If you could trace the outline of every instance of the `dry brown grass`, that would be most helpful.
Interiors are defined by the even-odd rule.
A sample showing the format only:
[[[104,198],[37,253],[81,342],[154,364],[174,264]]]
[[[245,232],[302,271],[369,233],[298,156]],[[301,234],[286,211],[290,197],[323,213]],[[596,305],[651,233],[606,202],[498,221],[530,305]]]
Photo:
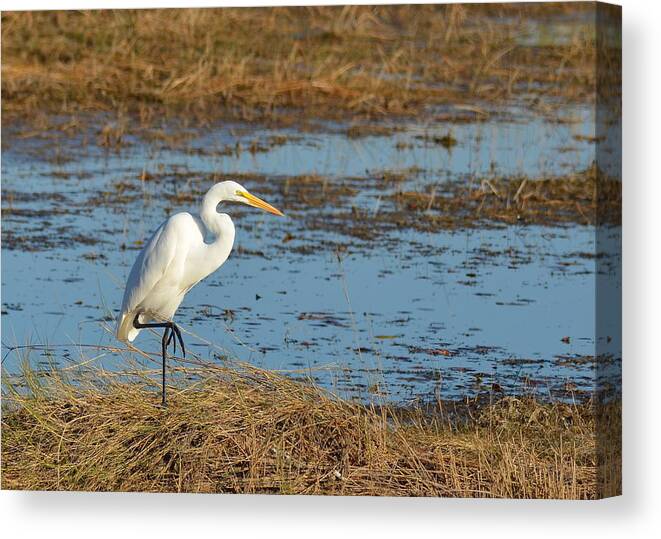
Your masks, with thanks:
[[[29,370],[22,379],[24,386],[11,385],[6,375],[2,425],[2,489],[313,494],[413,496],[455,496],[555,498],[590,498],[620,492],[620,474],[612,472],[602,487],[598,487],[594,405],[590,404],[543,404],[531,398],[508,397],[481,408],[467,408],[461,420],[451,420],[438,408],[434,413],[370,407],[341,400],[310,385],[247,366],[228,368],[210,366],[202,370],[178,368],[187,381],[171,391],[169,408],[159,409],[153,381],[146,377],[122,377],[94,369],[72,384],[59,370],[42,377]],[[619,436],[619,402],[608,405],[610,436]],[[608,465],[619,462],[619,446],[612,437],[608,450]]]
[[[429,226],[433,227],[482,226],[487,222],[512,224],[517,222],[549,225],[575,223],[590,225],[621,225],[622,187],[621,182],[608,177],[594,165],[584,171],[561,177],[522,178],[487,178],[479,179],[467,185],[465,181],[449,182],[428,188],[426,192],[403,191],[392,195],[398,206],[409,211],[418,211],[416,225],[422,227]]]
[[[597,41],[594,30],[594,3],[548,4],[401,6],[357,6],[290,8],[71,11],[2,13],[2,104],[4,120],[33,117],[36,112],[130,111],[146,122],[159,119],[162,111],[182,111],[199,121],[223,114],[249,119],[282,117],[285,109],[318,116],[357,115],[376,117],[388,114],[419,114],[432,105],[498,102],[520,95],[581,100],[595,100]],[[568,15],[575,19],[585,18],[564,43],[527,43],[519,38],[529,30],[527,23],[566,24]],[[606,43],[601,53],[612,68],[600,76],[617,75],[619,52]]]

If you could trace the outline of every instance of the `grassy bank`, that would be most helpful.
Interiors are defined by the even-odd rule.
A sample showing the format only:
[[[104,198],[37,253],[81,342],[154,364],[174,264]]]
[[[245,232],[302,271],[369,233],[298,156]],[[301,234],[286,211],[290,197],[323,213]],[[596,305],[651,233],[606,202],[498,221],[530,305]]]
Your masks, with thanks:
[[[188,381],[170,392],[170,407],[159,409],[153,382],[146,378],[127,379],[99,371],[74,384],[55,372],[44,378],[33,373],[24,378],[20,393],[5,380],[2,426],[2,489],[6,489],[367,495],[568,498],[595,498],[598,492],[595,411],[593,404],[544,404],[529,398],[505,398],[485,406],[440,405],[431,411],[372,408],[338,399],[314,387],[251,367],[214,369],[177,371]],[[617,404],[600,409],[614,412],[607,423],[614,437],[619,433]],[[619,490],[618,479],[610,479],[602,488],[607,494]],[[617,443],[612,443],[608,462],[616,462]]]
[[[2,13],[2,67],[3,119],[9,121],[17,117],[34,119],[35,112],[78,113],[88,111],[132,112],[145,122],[160,120],[161,112],[181,111],[196,122],[223,114],[245,119],[285,117],[295,111],[294,122],[304,113],[318,117],[351,116],[417,115],[436,105],[447,105],[451,111],[482,116],[481,103],[501,103],[513,97],[547,98],[545,107],[558,100],[593,101],[597,74],[595,68],[598,51],[608,63],[616,77],[619,58],[615,44],[598,43],[594,30],[594,4],[515,4],[432,6],[356,6],[291,8],[70,11]],[[603,89],[618,91],[617,81],[601,81]]]

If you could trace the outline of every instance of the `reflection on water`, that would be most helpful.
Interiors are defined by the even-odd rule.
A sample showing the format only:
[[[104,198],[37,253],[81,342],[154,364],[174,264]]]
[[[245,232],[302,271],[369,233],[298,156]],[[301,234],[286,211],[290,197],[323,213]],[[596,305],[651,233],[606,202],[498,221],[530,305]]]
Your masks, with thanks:
[[[377,393],[403,403],[413,398],[454,397],[499,387],[509,392],[532,388],[544,395],[561,393],[569,385],[588,391],[594,384],[594,229],[579,225],[563,228],[522,226],[423,233],[405,228],[386,231],[373,241],[348,237],[338,230],[305,229],[307,214],[323,217],[354,206],[377,212],[383,196],[403,187],[421,189],[426,183],[488,175],[559,175],[586,168],[595,159],[591,115],[582,109],[562,110],[562,121],[534,116],[516,122],[506,119],[491,122],[400,126],[392,135],[349,138],[345,126],[328,126],[325,131],[268,130],[242,125],[223,125],[194,136],[178,149],[134,139],[117,154],[98,147],[93,136],[79,135],[54,145],[47,139],[11,139],[3,152],[2,345],[33,343],[116,343],[108,329],[120,305],[124,281],[142,240],[171,212],[196,208],[188,192],[206,187],[196,178],[207,173],[252,174],[240,180],[257,193],[265,189],[274,205],[290,177],[314,174],[326,178],[330,185],[351,181],[352,194],[308,207],[302,202],[282,220],[241,208],[231,211],[237,226],[236,250],[224,266],[188,294],[177,315],[191,351],[217,361],[237,357],[257,365],[313,377],[326,387],[365,399]],[[403,182],[388,185],[374,181],[377,171],[408,171]],[[458,143],[449,149],[433,142],[434,136],[450,132]],[[156,338],[144,333],[136,344],[149,350],[159,347]],[[122,369],[120,358],[108,355],[98,360],[109,368]],[[17,368],[18,356],[10,354],[2,365],[10,371]]]

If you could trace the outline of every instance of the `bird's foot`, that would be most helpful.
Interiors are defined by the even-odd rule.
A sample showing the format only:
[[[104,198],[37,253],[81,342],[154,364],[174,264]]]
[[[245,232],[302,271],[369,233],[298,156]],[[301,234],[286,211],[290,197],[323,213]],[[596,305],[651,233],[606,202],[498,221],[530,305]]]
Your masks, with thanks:
[[[172,323],[166,327],[163,339],[165,342],[167,348],[172,342],[173,348],[173,355],[176,354],[177,345],[177,341],[179,342],[182,352],[183,357],[187,356],[186,355],[185,348],[181,332],[177,325]]]

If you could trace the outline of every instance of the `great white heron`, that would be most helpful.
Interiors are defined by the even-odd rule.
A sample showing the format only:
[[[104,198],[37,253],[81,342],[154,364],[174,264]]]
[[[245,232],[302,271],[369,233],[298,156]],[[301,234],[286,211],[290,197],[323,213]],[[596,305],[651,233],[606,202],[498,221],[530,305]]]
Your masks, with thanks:
[[[129,274],[117,323],[116,337],[123,342],[132,342],[143,328],[164,328],[161,344],[162,354],[162,405],[166,406],[166,390],[165,386],[167,349],[171,342],[175,353],[178,340],[185,358],[185,349],[180,329],[172,320],[186,293],[200,281],[218,269],[229,257],[235,238],[235,227],[229,215],[218,211],[218,204],[226,202],[243,203],[283,217],[282,212],[249,192],[236,181],[223,181],[212,186],[204,197],[198,216],[184,211],[173,215],[160,225],[138,255]]]

